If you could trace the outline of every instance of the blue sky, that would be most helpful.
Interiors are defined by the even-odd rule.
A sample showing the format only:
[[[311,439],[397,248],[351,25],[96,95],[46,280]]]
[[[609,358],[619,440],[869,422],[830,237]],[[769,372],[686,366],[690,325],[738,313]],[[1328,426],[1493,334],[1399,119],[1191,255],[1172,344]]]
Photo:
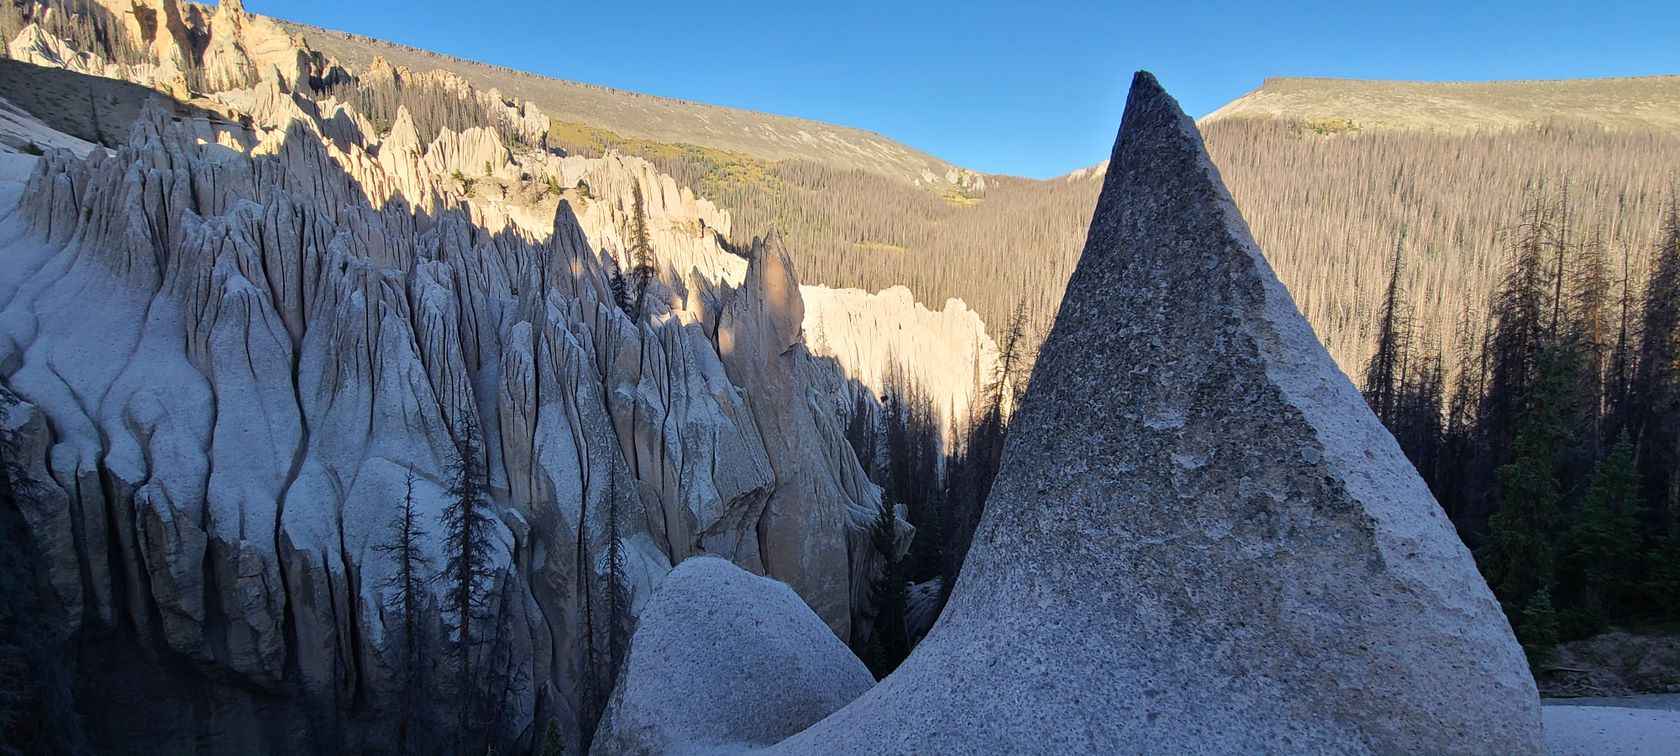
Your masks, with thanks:
[[[1478,80],[1680,73],[1680,1],[1556,2],[1549,0],[1367,3],[1360,0],[1321,3],[1083,2],[963,2],[825,3],[744,1],[440,2],[433,0],[247,0],[247,9],[552,76],[649,93],[792,115],[874,130],[968,168],[1045,178],[1106,158],[1117,126],[1130,73],[1140,67],[1152,70],[1192,115],[1200,116],[1258,86],[1266,75],[1310,75],[1423,80]]]

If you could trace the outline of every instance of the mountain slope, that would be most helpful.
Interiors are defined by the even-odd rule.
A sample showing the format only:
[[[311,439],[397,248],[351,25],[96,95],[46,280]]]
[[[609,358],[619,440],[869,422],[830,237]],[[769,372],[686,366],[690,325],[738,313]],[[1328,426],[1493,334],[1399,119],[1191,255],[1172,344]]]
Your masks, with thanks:
[[[1488,311],[1488,295],[1504,273],[1507,253],[1527,206],[1568,202],[1569,245],[1597,249],[1615,280],[1637,291],[1645,261],[1658,238],[1662,211],[1673,201],[1680,161],[1680,76],[1637,79],[1430,84],[1309,79],[1274,80],[1201,121],[1209,150],[1270,260],[1342,368],[1357,377],[1374,346],[1376,313],[1397,247],[1400,254],[1405,303],[1420,328],[1412,337],[1421,350],[1451,359],[1478,337]]]
[[[1322,130],[1391,129],[1456,132],[1518,128],[1558,120],[1595,124],[1606,128],[1680,130],[1680,75],[1558,80],[1466,82],[1421,82],[1315,78],[1268,78],[1262,86],[1202,118],[1202,125],[1242,117],[1289,118],[1319,125]]]
[[[687,144],[743,154],[767,161],[808,160],[844,170],[862,170],[927,188],[969,188],[985,181],[977,174],[869,131],[809,120],[655,96],[551,78],[439,54],[376,39],[282,20],[282,26],[300,35],[314,48],[353,70],[367,71],[377,58],[418,71],[437,69],[456,74],[480,89],[492,89],[534,103],[557,122],[595,126],[621,136],[669,144]]]

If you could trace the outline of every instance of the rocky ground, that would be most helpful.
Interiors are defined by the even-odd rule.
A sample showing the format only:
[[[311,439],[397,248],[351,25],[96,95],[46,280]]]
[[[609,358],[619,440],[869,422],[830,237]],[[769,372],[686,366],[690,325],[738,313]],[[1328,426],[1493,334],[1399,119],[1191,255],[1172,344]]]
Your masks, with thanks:
[[[1670,633],[1632,633],[1618,630],[1604,633],[1587,639],[1561,644],[1534,670],[1543,695],[1561,698],[1594,697],[1624,697],[1642,694],[1680,693],[1680,637]]]

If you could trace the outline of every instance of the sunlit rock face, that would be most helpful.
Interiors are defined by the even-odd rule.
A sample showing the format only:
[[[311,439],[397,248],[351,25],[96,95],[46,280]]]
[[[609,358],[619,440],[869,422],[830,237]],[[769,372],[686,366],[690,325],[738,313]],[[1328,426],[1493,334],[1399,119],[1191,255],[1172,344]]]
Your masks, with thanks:
[[[626,625],[675,562],[706,553],[787,582],[844,639],[872,576],[866,525],[879,500],[840,432],[820,369],[802,345],[799,289],[783,252],[762,244],[746,257],[724,249],[729,216],[632,157],[588,159],[509,149],[489,130],[446,131],[422,146],[405,114],[383,135],[341,104],[317,102],[272,78],[213,98],[225,114],[176,119],[151,109],[123,147],[9,157],[0,204],[0,380],[23,401],[7,415],[41,485],[23,512],[32,544],[45,555],[40,591],[51,600],[50,625],[96,649],[142,648],[119,665],[88,665],[79,686],[116,691],[99,709],[101,731],[170,753],[208,742],[227,752],[364,750],[390,748],[393,653],[391,518],[410,487],[430,536],[421,547],[436,566],[444,557],[440,520],[452,460],[469,427],[477,431],[496,521],[492,566],[494,634],[519,673],[495,732],[510,747],[549,731],[580,747],[587,681],[607,677],[591,646],[608,632],[609,542],[618,535]],[[656,263],[640,312],[628,316],[613,296],[614,271],[627,269],[638,215]],[[446,635],[436,595],[423,599],[433,645]],[[453,702],[426,700],[421,717],[441,728]],[[226,713],[213,723],[194,714],[205,706]]]
[[[878,400],[890,392],[912,388],[925,397],[940,420],[949,443],[951,430],[968,423],[985,409],[980,405],[987,387],[997,378],[998,348],[980,317],[960,299],[949,298],[942,309],[932,309],[916,301],[907,287],[894,286],[875,293],[805,284],[800,288],[805,306],[804,328],[806,345],[815,356],[831,358],[842,375]]]
[[[943,617],[902,667],[857,701],[772,750],[797,753],[1164,752],[1538,753],[1543,751],[1537,696],[1523,654],[1467,551],[1411,466],[1322,348],[1252,241],[1189,119],[1148,74],[1137,75],[1085,250],[1009,436],[1004,462],[971,551]]]

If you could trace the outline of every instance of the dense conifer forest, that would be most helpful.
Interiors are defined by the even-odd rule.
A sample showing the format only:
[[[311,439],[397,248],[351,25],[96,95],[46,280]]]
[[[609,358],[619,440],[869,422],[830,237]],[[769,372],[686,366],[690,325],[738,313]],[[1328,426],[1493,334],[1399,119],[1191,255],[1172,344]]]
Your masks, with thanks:
[[[1593,215],[1582,214],[1560,182],[1557,190],[1531,191],[1507,228],[1503,262],[1485,296],[1484,317],[1461,316],[1454,352],[1443,351],[1440,339],[1422,338],[1431,325],[1412,305],[1404,257],[1395,255],[1374,320],[1374,349],[1362,376],[1367,401],[1400,443],[1464,538],[1526,647],[1538,656],[1560,641],[1586,637],[1611,626],[1636,626],[1680,619],[1680,208],[1671,203],[1650,233],[1649,274],[1634,278],[1630,250],[1613,253]]]

